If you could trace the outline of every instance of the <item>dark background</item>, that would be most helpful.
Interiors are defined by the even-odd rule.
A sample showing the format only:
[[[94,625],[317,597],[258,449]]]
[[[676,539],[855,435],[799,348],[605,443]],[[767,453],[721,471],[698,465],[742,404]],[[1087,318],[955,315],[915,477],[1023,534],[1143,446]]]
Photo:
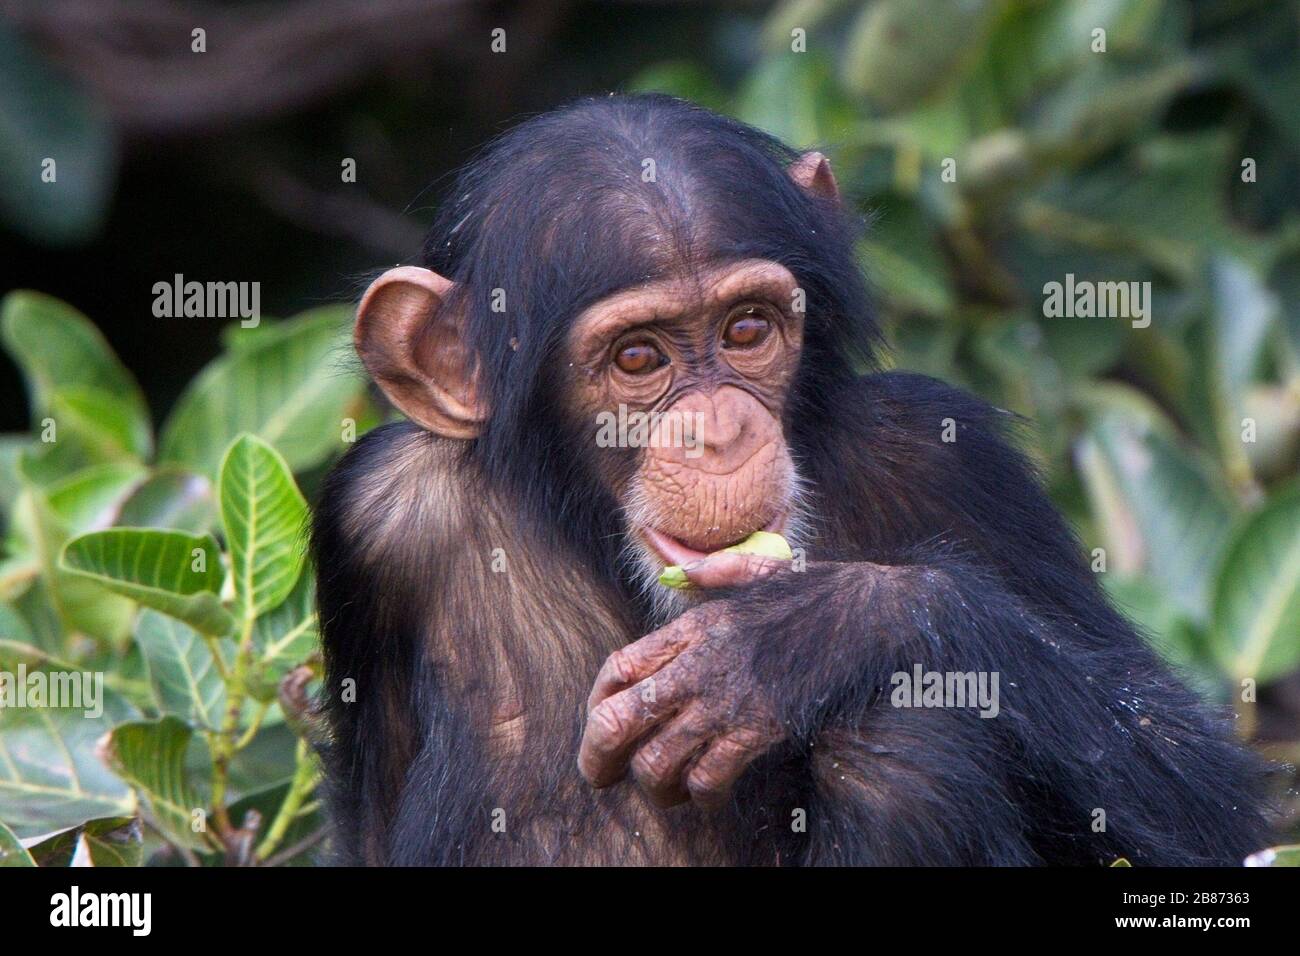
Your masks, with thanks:
[[[53,69],[93,95],[112,119],[119,160],[107,205],[78,235],[53,240],[0,219],[0,288],[34,288],[66,300],[93,318],[139,380],[158,418],[196,371],[218,351],[219,319],[154,319],[152,286],[180,272],[188,281],[260,281],[263,313],[281,317],[318,303],[355,297],[370,271],[415,255],[444,178],[512,120],[594,91],[617,89],[650,63],[683,57],[704,59],[734,77],[770,3],[596,3],[320,2],[266,4],[5,0],[0,30],[17,32]],[[269,43],[283,36],[265,82],[246,84],[230,76],[230,45]],[[0,431],[22,430],[28,422],[22,383],[9,357],[0,356]],[[323,57],[345,61],[314,83],[300,76]],[[196,24],[207,29],[207,54],[189,51],[189,32]],[[357,159],[357,183],[340,183],[341,158]],[[508,56],[492,54],[490,31],[505,28]],[[290,28],[290,23],[323,24],[315,42]],[[140,84],[157,86],[138,97]]]

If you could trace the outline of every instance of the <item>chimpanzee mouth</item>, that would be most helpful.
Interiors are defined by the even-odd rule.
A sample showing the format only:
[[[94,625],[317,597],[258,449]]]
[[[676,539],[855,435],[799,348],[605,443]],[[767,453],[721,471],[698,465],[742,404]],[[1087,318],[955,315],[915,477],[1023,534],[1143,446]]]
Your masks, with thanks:
[[[702,559],[715,552],[745,540],[753,532],[746,532],[734,541],[722,543],[708,552],[697,550],[678,539],[644,524],[639,530],[652,551],[668,565],[683,566]],[[764,527],[756,530],[761,530],[779,534],[783,533],[787,515],[782,512]]]

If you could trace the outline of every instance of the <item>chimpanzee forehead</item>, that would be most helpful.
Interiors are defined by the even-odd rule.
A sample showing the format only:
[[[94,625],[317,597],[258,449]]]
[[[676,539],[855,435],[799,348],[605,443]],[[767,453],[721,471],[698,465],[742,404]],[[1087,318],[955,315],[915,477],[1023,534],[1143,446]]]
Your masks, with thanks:
[[[787,259],[792,245],[778,230],[763,227],[761,221],[746,222],[742,216],[719,215],[718,206],[655,211],[654,215],[638,214],[610,216],[607,209],[593,208],[582,230],[560,230],[541,245],[553,283],[565,285],[576,294],[567,304],[570,315],[578,317],[608,305],[627,304],[653,298],[669,309],[672,298],[692,299],[701,304],[727,275],[738,270],[738,278],[780,275],[781,281],[794,279],[781,261]],[[765,263],[768,269],[755,271],[756,265]]]
[[[797,280],[785,266],[769,260],[750,259],[740,261],[691,264],[607,296],[578,314],[569,337],[574,343],[594,339],[605,339],[622,329],[649,322],[678,319],[725,305],[740,298],[765,298],[783,305],[790,303],[797,287]]]

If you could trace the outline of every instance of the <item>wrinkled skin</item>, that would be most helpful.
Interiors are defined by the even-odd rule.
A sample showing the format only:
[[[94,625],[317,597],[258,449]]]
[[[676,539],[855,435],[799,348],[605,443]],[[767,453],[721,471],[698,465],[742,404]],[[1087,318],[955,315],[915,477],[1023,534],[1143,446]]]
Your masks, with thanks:
[[[748,766],[785,737],[765,688],[753,678],[752,665],[754,633],[742,633],[733,625],[731,600],[717,599],[694,608],[666,626],[613,653],[600,670],[587,703],[588,717],[579,754],[579,769],[589,784],[600,789],[621,781],[628,771],[654,803],[666,808],[691,800],[705,809],[719,806]],[[687,576],[696,587],[736,586],[778,570],[785,563],[735,554],[718,554],[687,568]]]
[[[774,262],[753,260],[710,267],[687,266],[670,276],[606,298],[578,317],[569,336],[571,416],[579,428],[587,428],[601,416],[626,412],[660,416],[645,443],[635,449],[635,464],[629,468],[625,449],[597,448],[597,466],[615,498],[627,508],[634,535],[650,528],[702,557],[780,522],[797,479],[781,420],[802,344],[803,316],[795,307],[798,283],[788,269]],[[660,565],[682,562],[659,551]],[[635,364],[619,364],[629,354]]]

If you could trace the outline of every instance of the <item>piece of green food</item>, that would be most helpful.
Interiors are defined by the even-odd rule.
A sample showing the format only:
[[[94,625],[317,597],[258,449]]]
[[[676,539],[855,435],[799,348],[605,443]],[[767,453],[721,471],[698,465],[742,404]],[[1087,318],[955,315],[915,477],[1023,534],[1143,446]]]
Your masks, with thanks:
[[[723,553],[735,553],[745,555],[751,555],[781,560],[793,560],[793,555],[790,547],[784,537],[780,534],[764,531],[757,531],[735,545],[723,549]]]
[[[680,590],[690,588],[691,584],[685,573],[684,569],[679,565],[666,566],[658,579],[659,583],[667,587]]]
[[[717,553],[731,553],[764,557],[779,560],[792,560],[793,555],[788,543],[782,535],[764,531],[759,531],[752,534],[742,541]],[[665,568],[657,580],[661,585],[678,590],[687,589],[693,587],[681,565],[672,565]]]

